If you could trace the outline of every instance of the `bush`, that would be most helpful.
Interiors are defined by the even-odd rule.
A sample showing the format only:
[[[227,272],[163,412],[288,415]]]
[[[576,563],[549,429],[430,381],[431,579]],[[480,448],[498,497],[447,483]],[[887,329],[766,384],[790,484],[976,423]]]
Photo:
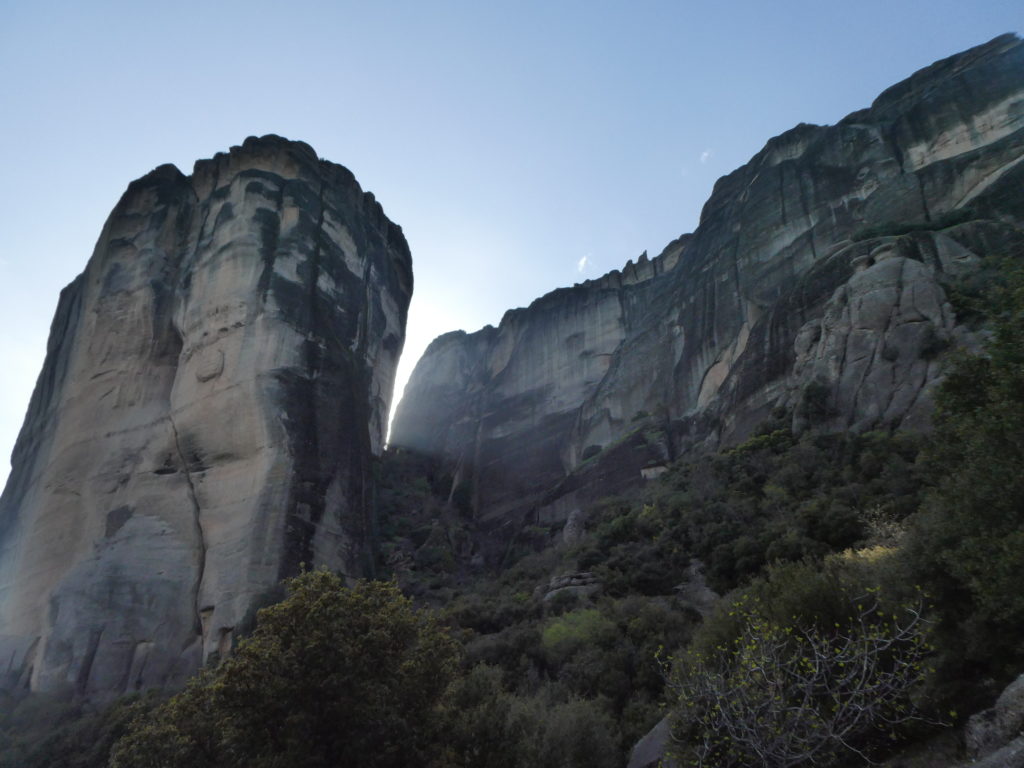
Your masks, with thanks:
[[[183,692],[134,725],[130,734],[119,741],[112,754],[111,768],[170,768],[174,766],[245,766],[249,768],[332,768],[337,765],[398,766],[424,764],[437,743],[440,699],[455,672],[456,645],[433,619],[414,609],[393,584],[360,581],[352,590],[344,587],[339,577],[322,570],[304,574],[287,582],[289,597],[278,605],[260,611],[256,630],[226,661],[194,678]]]
[[[0,709],[0,768],[106,768],[112,745],[127,732],[132,722],[157,705],[156,697],[133,695],[120,699],[105,707],[68,699],[59,695],[34,693],[15,701],[5,701]]]
[[[916,462],[921,436],[873,432],[860,435],[804,435],[798,439],[787,430],[774,430],[716,455],[706,454],[685,458],[645,489],[643,502],[632,506],[615,505],[594,512],[590,522],[592,534],[578,552],[578,566],[594,572],[607,594],[618,597],[630,594],[671,595],[675,586],[686,580],[692,557],[705,564],[709,586],[722,593],[750,580],[774,562],[817,558],[861,544],[872,534],[864,510],[876,510],[896,526],[917,509],[921,498],[922,474]]]
[[[614,734],[616,730],[614,721],[593,701],[574,699],[548,710],[544,708],[541,714],[545,721],[543,736],[538,742],[539,750],[523,767],[536,768],[615,768],[621,764]]]
[[[775,611],[750,593],[732,603],[727,617],[735,635],[705,650],[698,644],[672,664],[667,674],[674,701],[673,732],[685,755],[701,766],[734,767],[755,765],[776,768],[808,764],[829,764],[843,755],[856,754],[863,757],[880,735],[897,738],[896,727],[921,719],[909,697],[925,676],[924,660],[930,651],[928,627],[922,615],[922,599],[906,602],[894,610],[883,604],[876,589],[857,596],[842,595],[846,616],[830,623],[793,616],[784,622],[771,617]]]
[[[620,763],[620,751],[614,737],[615,725],[597,702],[574,698],[559,700],[554,690],[545,687],[532,697],[517,696],[504,689],[500,669],[479,664],[452,685],[448,700],[444,758],[439,763],[444,768],[612,768]]]
[[[604,645],[616,638],[615,626],[596,609],[582,609],[565,614],[552,621],[544,630],[542,636],[542,646],[545,656],[551,664],[558,666],[578,651],[589,646]]]
[[[1024,593],[1019,589],[1024,566],[1024,265],[1006,265],[1001,280],[989,291],[987,309],[992,328],[982,355],[956,357],[936,397],[935,434],[926,453],[927,465],[936,485],[908,532],[907,555],[918,580],[924,583],[942,610],[941,636],[951,665],[950,675],[966,680],[993,674],[1004,682],[1024,668],[1024,650],[1018,640],[1024,629]]]
[[[518,736],[510,717],[515,698],[504,690],[501,669],[480,663],[452,684],[446,700],[445,751],[443,766],[487,766],[495,768],[517,768],[520,762]]]

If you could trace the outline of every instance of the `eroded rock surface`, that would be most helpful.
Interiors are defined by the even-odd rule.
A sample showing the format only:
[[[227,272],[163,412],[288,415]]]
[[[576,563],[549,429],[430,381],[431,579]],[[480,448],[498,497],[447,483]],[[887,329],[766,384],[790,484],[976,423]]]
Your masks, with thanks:
[[[744,166],[718,181],[694,232],[669,245],[662,254],[572,288],[557,290],[476,333],[453,332],[434,341],[416,367],[394,419],[391,443],[446,457],[455,468],[455,481],[470,493],[479,522],[494,529],[529,517],[562,522],[585,501],[622,490],[623,466],[637,484],[685,449],[738,442],[776,408],[789,408],[796,428],[865,430],[883,426],[924,427],[942,352],[954,343],[972,343],[948,299],[947,287],[972,271],[984,255],[1021,252],[1024,209],[1024,43],[1010,34],[926,68],[880,95],[872,105],[831,126],[801,125],[772,140]]]
[[[671,724],[669,717],[665,717],[656,724],[632,749],[627,768],[677,768],[678,763],[666,754],[672,745]]]
[[[131,184],[107,221],[87,268],[61,295],[45,361],[13,458],[11,476],[0,502],[0,655],[6,685],[104,696],[142,688],[177,686],[211,654],[228,652],[234,635],[281,577],[320,563],[358,577],[367,563],[370,463],[381,447],[412,284],[410,255],[403,235],[348,170],[318,158],[310,146],[268,135],[196,164],[191,177],[165,165]]]
[[[1024,762],[1024,674],[1010,684],[1000,695],[992,707],[970,717],[965,730],[965,739],[968,757],[976,760],[1000,753],[1005,749],[1011,751],[1016,758],[1015,766]],[[1010,765],[1009,761],[1003,763],[990,763],[996,765]]]
[[[600,592],[602,585],[594,574],[590,572],[575,572],[552,577],[545,588],[538,588],[538,592],[541,596],[544,603],[560,597],[565,598],[587,598]]]

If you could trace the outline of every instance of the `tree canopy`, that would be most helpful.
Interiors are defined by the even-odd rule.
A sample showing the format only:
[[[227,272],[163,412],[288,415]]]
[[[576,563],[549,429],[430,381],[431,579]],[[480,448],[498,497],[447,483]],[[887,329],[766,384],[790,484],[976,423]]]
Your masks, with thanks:
[[[227,660],[195,677],[186,689],[151,714],[115,746],[110,764],[114,768],[170,768],[174,766],[245,766],[249,768],[335,768],[339,766],[403,766],[427,764],[436,740],[442,696],[456,672],[457,646],[435,619],[414,609],[393,583],[360,582],[349,590],[335,574],[316,570],[288,581],[288,599],[259,613],[255,632]]]
[[[963,669],[956,674],[969,678],[980,672],[1007,679],[1019,669],[1024,657],[1017,639],[1024,628],[1024,596],[1019,587],[1024,565],[1024,265],[1010,260],[1001,271],[1001,276],[977,305],[990,322],[982,355],[961,355],[953,362],[936,398],[935,433],[927,452],[927,462],[935,484],[911,533],[910,556],[917,578],[927,587],[944,618],[943,644],[950,659],[980,668],[973,673]]]

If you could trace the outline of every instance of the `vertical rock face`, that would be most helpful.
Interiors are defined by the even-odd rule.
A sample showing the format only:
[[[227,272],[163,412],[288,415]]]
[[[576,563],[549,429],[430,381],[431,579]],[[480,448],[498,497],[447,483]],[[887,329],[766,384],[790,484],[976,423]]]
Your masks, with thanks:
[[[416,367],[394,420],[391,443],[447,457],[457,468],[457,481],[472,490],[478,516],[498,524],[531,514],[556,519],[570,513],[583,477],[614,473],[629,463],[656,465],[695,444],[716,445],[744,439],[775,407],[789,407],[797,426],[865,430],[884,425],[923,426],[928,419],[929,391],[940,373],[936,357],[947,344],[963,337],[944,287],[974,269],[981,255],[1020,252],[1024,214],[1024,43],[1011,34],[932,65],[886,91],[870,106],[831,126],[801,125],[772,140],[748,163],[717,182],[695,232],[671,244],[661,256],[539,299],[526,309],[508,312],[497,329],[445,335],[434,342]]]
[[[167,165],[132,183],[108,219],[87,268],[61,295],[43,368],[13,456],[11,476],[0,502],[0,647],[5,683],[40,690],[70,689],[93,697],[182,682],[208,655],[229,650],[234,633],[278,580],[305,565],[324,564],[356,577],[365,571],[372,455],[381,448],[412,283],[410,253],[400,230],[346,169],[322,160],[306,145],[267,135],[196,165],[190,177]]]

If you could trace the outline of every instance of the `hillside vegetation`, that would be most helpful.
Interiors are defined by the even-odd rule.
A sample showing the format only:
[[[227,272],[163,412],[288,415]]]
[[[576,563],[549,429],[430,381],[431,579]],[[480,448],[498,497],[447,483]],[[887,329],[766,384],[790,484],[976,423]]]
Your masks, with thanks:
[[[384,581],[347,587],[326,572],[308,573],[290,582],[287,600],[260,612],[255,629],[230,658],[200,674],[185,691],[164,702],[152,696],[92,712],[31,697],[5,704],[1,765],[38,766],[320,766],[375,765],[487,766],[623,766],[633,743],[669,713],[675,754],[685,764],[713,766],[845,765],[880,758],[954,724],[988,703],[1024,666],[1024,597],[1018,587],[1024,556],[1024,269],[1008,266],[985,296],[960,298],[988,319],[983,354],[954,353],[938,395],[933,434],[791,434],[783,412],[740,446],[711,455],[685,457],[634,497],[607,499],[590,510],[585,529],[569,543],[544,526],[525,526],[511,542],[502,569],[488,572],[474,556],[473,541],[482,535],[442,467],[410,452],[388,455],[380,467],[378,571]],[[43,738],[33,725],[57,715],[58,728]],[[708,589],[723,596],[709,609]]]

